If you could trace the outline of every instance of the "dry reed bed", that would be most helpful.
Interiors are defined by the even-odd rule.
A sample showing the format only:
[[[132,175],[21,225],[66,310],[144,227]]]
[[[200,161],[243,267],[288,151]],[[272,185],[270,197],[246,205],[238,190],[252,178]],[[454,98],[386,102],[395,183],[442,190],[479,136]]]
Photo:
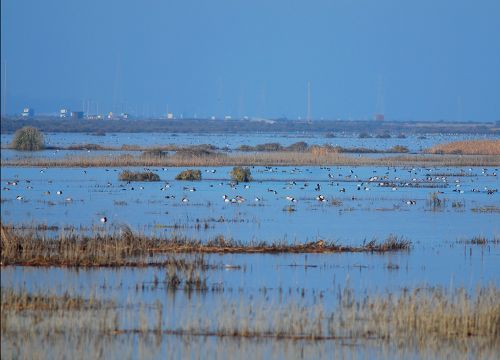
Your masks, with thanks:
[[[62,231],[55,237],[44,231],[34,230],[25,230],[17,229],[10,225],[1,225],[1,266],[13,265],[36,266],[91,267],[112,267],[123,266],[134,267],[157,266],[173,266],[178,269],[184,269],[199,268],[204,269],[210,267],[204,260],[203,256],[197,256],[193,258],[185,258],[168,256],[161,259],[152,259],[152,255],[162,248],[166,240],[159,238],[142,236],[133,233],[129,227],[124,227],[112,234],[102,233],[95,233],[89,236],[73,231],[66,232]],[[174,238],[167,240],[172,243],[185,242],[184,239]]]
[[[165,238],[134,233],[130,228],[126,227],[112,233],[97,233],[90,235],[73,232],[63,232],[53,237],[42,231],[27,231],[15,229],[11,226],[1,226],[1,265],[54,266],[70,266],[81,267],[104,266],[163,266],[174,265],[179,268],[195,265],[200,268],[207,266],[202,258],[189,261],[170,256],[166,259],[153,261],[153,255],[160,254],[185,253],[199,254],[210,253],[329,253],[352,252],[373,252],[380,253],[393,251],[410,250],[411,242],[405,238],[391,235],[384,241],[380,242],[373,240],[360,246],[345,246],[330,242],[318,241],[304,244],[270,243],[264,242],[245,244],[232,240],[227,240],[220,236],[205,243],[183,237],[175,237]]]
[[[427,153],[434,154],[455,154],[478,155],[500,155],[500,140],[469,140],[465,141],[460,141],[436,145],[426,150]]]
[[[151,156],[135,156],[130,154],[94,156],[90,157],[82,156],[69,156],[59,159],[36,157],[27,157],[15,159],[2,160],[1,166],[40,167],[121,167],[132,166],[151,167],[228,166],[287,166],[316,165],[320,166],[335,165],[362,166],[366,165],[383,166],[500,166],[500,156],[494,155],[407,155],[377,158],[347,156],[333,152],[263,152],[262,153],[240,154],[229,155],[224,153],[215,153],[200,156],[189,154],[181,154],[163,157]]]
[[[146,335],[210,336],[219,337],[267,339],[284,339],[320,341],[325,340],[377,340],[404,346],[424,347],[429,346],[441,347],[445,344],[458,345],[468,341],[480,341],[483,347],[497,349],[500,338],[500,292],[493,284],[471,293],[461,289],[449,292],[439,288],[420,289],[394,294],[356,296],[348,287],[338,293],[336,303],[330,304],[318,299],[313,305],[298,303],[292,300],[276,305],[265,302],[244,301],[222,303],[211,310],[208,317],[206,308],[198,306],[187,306],[173,317],[160,301],[154,304],[131,303],[118,307],[113,302],[56,296],[44,293],[36,294],[15,293],[4,289],[1,296],[2,339],[30,338],[34,336],[49,338],[56,336],[114,336],[123,334]]]

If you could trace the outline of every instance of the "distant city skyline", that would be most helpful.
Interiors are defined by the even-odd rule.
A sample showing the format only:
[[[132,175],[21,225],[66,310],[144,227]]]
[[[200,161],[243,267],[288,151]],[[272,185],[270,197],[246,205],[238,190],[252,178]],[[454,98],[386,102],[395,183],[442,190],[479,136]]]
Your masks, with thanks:
[[[126,112],[136,116],[164,116],[171,111],[176,117],[221,118],[227,115],[234,117],[309,119],[371,119],[381,113],[389,120],[429,120],[500,121],[500,2],[492,0],[478,2],[445,0],[439,1],[424,0],[410,3],[393,0],[321,0],[306,2],[295,0],[257,1],[201,0],[135,2],[131,1],[1,0],[1,42],[2,114],[20,114],[25,106],[33,107],[37,114],[58,114],[60,108],[105,114]]]

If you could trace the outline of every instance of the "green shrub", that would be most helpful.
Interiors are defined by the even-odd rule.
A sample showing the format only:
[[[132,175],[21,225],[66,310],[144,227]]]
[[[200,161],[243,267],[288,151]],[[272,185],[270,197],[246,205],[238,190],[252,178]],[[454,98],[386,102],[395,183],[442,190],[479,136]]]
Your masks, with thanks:
[[[44,147],[44,138],[42,133],[36,128],[27,126],[20,129],[16,131],[12,144],[12,148],[16,150],[29,151],[33,151],[42,150]]]
[[[306,142],[302,141],[301,142],[297,142],[290,145],[287,148],[288,151],[301,152],[303,152],[307,150],[308,149],[308,145]]]
[[[119,179],[121,181],[160,181],[160,179],[159,175],[152,172],[134,172],[126,170],[121,173],[120,172]]]
[[[361,138],[371,138],[371,135],[366,132],[361,132],[358,137]]]
[[[185,170],[178,174],[175,179],[178,180],[183,180],[194,181],[201,180],[201,171],[199,170],[187,169],[189,170]]]
[[[276,151],[280,151],[283,149],[281,145],[278,143],[265,143],[263,144],[259,144],[255,146],[256,151],[265,151],[269,152]]]
[[[408,147],[401,145],[396,145],[394,146],[388,150],[388,152],[393,153],[408,153],[409,151]]]
[[[238,166],[233,168],[233,169],[230,173],[232,180],[239,182],[248,182],[252,180],[250,168]]]
[[[248,145],[241,145],[235,150],[244,151],[256,151],[255,148],[255,147]]]

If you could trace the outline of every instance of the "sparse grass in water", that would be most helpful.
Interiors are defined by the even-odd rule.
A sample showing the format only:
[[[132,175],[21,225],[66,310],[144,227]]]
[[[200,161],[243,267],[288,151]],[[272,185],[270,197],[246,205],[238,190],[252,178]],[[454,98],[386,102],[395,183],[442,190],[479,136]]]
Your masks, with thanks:
[[[492,237],[494,238],[489,239],[486,237],[482,235],[478,235],[468,239],[462,239],[457,242],[470,245],[486,245],[490,244],[495,245],[500,244],[500,236],[496,235]]]
[[[149,307],[139,304],[117,308],[109,306],[110,302],[65,296],[59,297],[49,293],[29,294],[2,289],[2,342],[23,338],[63,336],[93,335],[96,339],[106,335],[113,336],[124,334],[232,337],[281,340],[286,339],[314,341],[335,340],[374,340],[419,348],[438,347],[448,344],[454,346],[468,342],[479,342],[482,349],[495,349],[500,339],[500,293],[494,284],[470,293],[463,289],[448,291],[438,288],[404,290],[398,294],[356,296],[352,290],[348,288],[338,291],[336,304],[326,304],[320,299],[312,305],[293,301],[272,305],[266,303],[250,302],[223,303],[210,310],[208,317],[206,308],[189,306],[182,310],[186,316],[174,316],[184,320],[165,324],[157,319],[166,314],[161,303]],[[129,326],[123,326],[119,318],[135,319]],[[99,321],[81,321],[85,318]],[[44,321],[37,320],[43,314]],[[2,358],[6,355],[2,346]]]

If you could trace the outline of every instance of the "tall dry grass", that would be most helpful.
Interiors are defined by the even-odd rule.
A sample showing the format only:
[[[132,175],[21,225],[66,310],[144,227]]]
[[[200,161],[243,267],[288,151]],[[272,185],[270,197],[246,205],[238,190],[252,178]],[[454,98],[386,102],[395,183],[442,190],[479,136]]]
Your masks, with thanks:
[[[465,141],[460,141],[436,145],[426,150],[426,153],[435,154],[453,154],[476,155],[500,155],[500,140],[469,140]]]
[[[376,166],[500,166],[500,157],[495,155],[470,155],[466,156],[460,155],[405,155],[375,158],[345,155],[319,148],[314,151],[314,147],[310,152],[292,152],[250,153],[229,155],[224,153],[215,153],[203,156],[195,156],[188,154],[164,157],[142,156],[136,156],[129,154],[93,156],[68,156],[60,159],[39,157],[27,157],[3,160],[1,166],[42,167],[170,167],[191,167],[208,166],[212,167],[225,166],[299,166],[303,165],[332,166],[338,165],[353,166],[371,165]]]
[[[374,252],[378,253],[407,250],[411,249],[411,242],[405,238],[391,235],[383,241],[373,240],[360,246],[346,246],[321,240],[302,244],[298,243],[291,244],[283,242],[268,243],[264,241],[248,243],[243,243],[219,236],[207,242],[175,236],[168,238],[139,234],[126,227],[112,233],[96,233],[89,235],[72,231],[68,232],[62,232],[56,236],[49,236],[46,232],[37,230],[22,230],[7,226],[1,226],[1,265],[66,266],[84,267],[97,266],[166,266],[172,263],[179,267],[191,264],[171,256],[159,261],[154,259],[154,254],[191,253],[195,254],[212,253],[316,253],[339,252]],[[194,261],[199,267],[206,266],[202,258]]]

